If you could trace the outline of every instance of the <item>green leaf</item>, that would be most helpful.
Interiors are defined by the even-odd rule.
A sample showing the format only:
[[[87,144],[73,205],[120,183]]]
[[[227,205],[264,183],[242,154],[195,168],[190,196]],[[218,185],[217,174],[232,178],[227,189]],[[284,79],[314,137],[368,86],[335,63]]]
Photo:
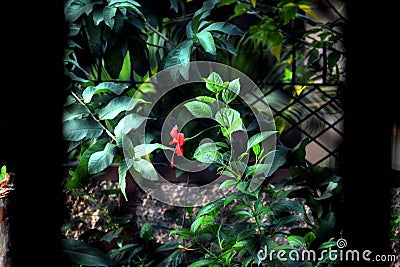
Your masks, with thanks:
[[[140,173],[143,178],[153,181],[157,181],[158,179],[158,174],[151,162],[141,158],[140,158],[132,161],[132,165],[135,170]]]
[[[228,104],[236,98],[240,91],[240,83],[239,78],[237,78],[229,83],[228,87],[223,90],[222,93],[222,98],[225,103]]]
[[[301,204],[300,202],[287,200],[283,200],[283,201],[276,202],[271,204],[271,209],[275,212],[296,212],[305,213],[304,208]]]
[[[76,119],[65,121],[63,124],[63,136],[65,140],[74,141],[79,141],[85,138],[95,138],[100,136],[103,132],[101,125],[97,122],[90,118],[85,118],[83,119]]]
[[[232,126],[233,122],[239,118],[240,118],[240,113],[237,111],[233,109],[229,108],[222,108],[215,114],[215,118],[218,123],[225,127],[229,129]]]
[[[223,198],[219,198],[209,203],[204,206],[197,212],[196,217],[197,218],[206,214],[208,214],[221,207],[224,203],[225,199]]]
[[[174,150],[173,148],[162,145],[164,144],[157,143],[154,143],[150,144],[141,144],[134,147],[134,158],[137,159],[141,157],[149,154],[153,152],[153,151],[157,149],[161,149]]]
[[[218,0],[208,0],[204,2],[202,7],[195,12],[192,19],[192,27],[193,31],[197,32],[201,21],[207,17],[210,13],[211,11],[218,2]]]
[[[213,103],[217,100],[215,98],[207,96],[200,96],[196,97],[196,100],[207,103]]]
[[[179,47],[179,53],[178,60],[179,58],[179,63],[185,63],[190,62],[191,50],[191,49],[193,45],[193,41],[191,40],[187,40],[183,42],[182,42]]]
[[[333,51],[328,55],[328,68],[331,69],[335,66],[336,66],[341,56],[341,54],[339,52]]]
[[[312,231],[308,233],[304,236],[304,242],[308,244],[311,244],[316,238],[316,236]]]
[[[206,52],[213,55],[216,55],[216,48],[214,40],[212,34],[209,32],[204,30],[199,33],[196,34],[197,37],[201,45]]]
[[[108,255],[104,253],[100,250],[87,244],[80,240],[70,239],[62,239],[61,241],[62,251],[69,259],[73,263],[86,266],[115,266],[115,264]]]
[[[0,181],[4,180],[6,176],[6,167],[4,164],[1,169],[0,176]]]
[[[126,178],[127,172],[132,165],[134,163],[130,160],[128,165],[127,161],[124,159],[122,159],[118,168],[119,183],[119,187],[126,201],[127,200],[128,200],[126,193]]]
[[[204,215],[206,216],[197,217],[197,218],[191,225],[191,229],[190,227],[191,232],[195,233],[198,229],[201,226],[205,226],[211,224],[215,221],[215,217],[210,215]]]
[[[260,143],[269,137],[277,133],[277,131],[267,131],[265,132],[261,132],[256,134],[249,138],[248,142],[247,143],[247,151],[255,145]]]
[[[225,180],[219,187],[219,189],[222,189],[229,186],[235,185],[237,182],[236,180],[232,180],[228,179],[230,180]]]
[[[111,143],[108,143],[104,149],[104,150],[96,152],[91,155],[89,159],[88,166],[88,170],[89,174],[93,174],[98,173],[102,171],[106,168],[110,166],[117,152],[116,149],[116,145]]]
[[[230,23],[226,22],[216,22],[211,24],[202,30],[203,31],[209,31],[207,32],[215,31],[224,33],[230,35],[243,35],[244,33],[241,29],[234,25]]]
[[[212,116],[212,111],[211,107],[207,104],[199,101],[191,101],[184,104],[184,105],[192,115],[196,118],[211,118]]]
[[[74,103],[68,106],[63,109],[63,117],[62,119],[64,122],[69,120],[76,119],[82,119],[82,118],[87,116],[89,113],[88,109],[86,107],[79,103]]]
[[[153,226],[149,223],[144,223],[140,230],[140,237],[146,239],[144,240],[149,241],[153,235]]]
[[[204,143],[197,147],[196,149],[193,156],[195,159],[203,163],[210,163],[208,164],[215,163],[222,163],[222,158],[223,158],[222,154],[218,152],[218,147],[214,144],[216,143]]]
[[[113,93],[117,95],[120,95],[124,90],[128,88],[128,85],[124,84],[120,84],[112,82],[103,82],[95,86],[89,86],[83,91],[82,96],[83,98],[85,103],[89,103],[94,95],[96,94],[103,93]]]
[[[94,4],[95,6],[95,2],[87,0],[70,0],[65,3],[64,8],[65,19],[70,22],[74,22],[76,20],[82,15],[86,13],[87,14],[89,14],[93,9]]]
[[[137,114],[133,113],[131,113],[121,119],[115,127],[114,130],[115,135],[117,136],[121,134],[127,134],[132,130],[136,130],[147,118]]]
[[[294,245],[294,246],[298,246],[303,247],[305,244],[304,238],[300,236],[292,235],[293,236],[288,236],[287,239],[288,243]]]
[[[140,99],[136,99],[125,96],[121,96],[123,97],[117,97],[111,100],[104,108],[100,109],[99,114],[99,119],[104,120],[109,119],[113,119],[121,113],[121,112],[126,111],[133,109],[135,105],[139,102],[145,102],[144,100]]]
[[[330,181],[327,187],[323,193],[320,197],[314,198],[316,200],[321,200],[329,198],[333,196],[333,190],[337,188],[338,184],[338,183]]]
[[[217,40],[223,49],[227,51],[233,55],[235,56],[237,55],[237,51],[232,43],[222,35],[218,33],[213,32],[212,34],[214,38],[214,41]]]
[[[102,240],[103,240],[109,243],[111,242],[119,236],[123,230],[123,227],[119,227],[119,228],[114,229],[107,232],[101,239]]]
[[[103,10],[104,20],[105,24],[111,28],[109,29],[113,29],[114,28],[115,18],[114,19],[117,9],[118,8],[105,6]]]

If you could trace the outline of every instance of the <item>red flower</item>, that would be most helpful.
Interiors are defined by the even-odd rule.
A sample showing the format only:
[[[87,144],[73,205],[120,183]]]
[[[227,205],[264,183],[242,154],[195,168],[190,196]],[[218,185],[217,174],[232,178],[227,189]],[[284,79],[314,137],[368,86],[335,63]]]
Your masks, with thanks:
[[[176,146],[172,156],[171,163],[171,168],[175,167],[174,166],[174,155],[176,154],[179,156],[183,156],[183,150],[182,146],[184,143],[184,134],[182,133],[178,133],[178,127],[176,124],[172,129],[170,133],[170,134],[173,139],[173,140],[169,142],[169,145],[176,144]]]

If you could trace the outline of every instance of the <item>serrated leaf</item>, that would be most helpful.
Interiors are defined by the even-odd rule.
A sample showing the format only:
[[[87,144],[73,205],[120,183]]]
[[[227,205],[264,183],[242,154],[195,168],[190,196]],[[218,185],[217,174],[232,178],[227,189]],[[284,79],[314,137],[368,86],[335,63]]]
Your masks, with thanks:
[[[104,150],[96,152],[91,155],[89,159],[88,166],[88,170],[89,174],[93,174],[101,172],[103,170],[109,166],[110,166],[117,152],[116,149],[116,145],[111,143],[108,143],[104,149]]]
[[[191,101],[184,104],[184,105],[192,115],[196,118],[211,118],[212,116],[212,111],[211,107],[207,104],[199,101]]]
[[[215,120],[223,126],[227,128],[228,129],[232,126],[233,122],[240,118],[240,114],[238,111],[231,108],[221,108],[215,115]]]
[[[194,153],[193,158],[203,163],[207,163],[211,164],[212,163],[222,163],[222,159],[223,159],[222,155],[218,150],[219,148],[213,143],[204,143],[197,147]]]
[[[214,40],[212,34],[209,32],[204,30],[196,34],[197,37],[201,45],[206,52],[213,55],[216,55],[216,48]]]
[[[236,98],[240,92],[240,83],[239,78],[236,79],[230,82],[229,83],[228,87],[223,90],[222,93],[222,98],[225,103],[228,104]]]
[[[65,121],[63,124],[63,136],[65,140],[74,141],[79,141],[85,138],[95,138],[100,136],[103,132],[101,125],[97,122],[90,118],[85,118],[83,119],[76,119]]]
[[[89,103],[94,95],[96,94],[103,93],[113,93],[117,95],[120,95],[124,90],[128,88],[128,85],[124,84],[119,84],[112,82],[103,82],[95,86],[89,86],[83,91],[82,96],[84,100],[85,103]]]

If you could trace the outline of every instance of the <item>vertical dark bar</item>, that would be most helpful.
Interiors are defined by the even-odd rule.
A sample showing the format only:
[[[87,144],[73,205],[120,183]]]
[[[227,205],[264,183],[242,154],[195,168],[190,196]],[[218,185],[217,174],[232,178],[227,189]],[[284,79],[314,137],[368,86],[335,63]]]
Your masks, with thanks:
[[[386,18],[390,17],[385,8],[385,3],[374,5],[357,5],[351,1],[346,1],[348,13],[348,24],[345,28],[345,40],[347,63],[347,82],[343,91],[344,99],[344,141],[341,152],[339,169],[344,178],[344,216],[341,222],[343,233],[343,237],[347,242],[346,250],[356,250],[361,253],[368,250],[373,253],[369,255],[370,261],[360,259],[360,261],[343,261],[343,266],[390,266],[391,262],[375,261],[374,256],[392,254],[389,237],[390,203],[390,137],[391,121],[396,110],[391,93],[395,84],[390,85],[388,77],[389,73],[396,73],[396,71],[389,68],[382,53],[370,41],[374,39],[371,29],[376,28],[382,29],[391,24]],[[398,62],[392,57],[397,51],[388,49],[387,53],[392,62]],[[385,14],[385,18],[378,18],[379,14]],[[389,41],[384,39],[383,43]]]

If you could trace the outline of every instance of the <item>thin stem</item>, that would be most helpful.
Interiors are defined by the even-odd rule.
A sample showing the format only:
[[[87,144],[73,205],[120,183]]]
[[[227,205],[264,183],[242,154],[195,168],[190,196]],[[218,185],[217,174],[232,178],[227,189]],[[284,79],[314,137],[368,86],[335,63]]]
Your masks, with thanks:
[[[197,137],[201,134],[208,130],[209,130],[213,128],[220,127],[220,125],[216,125],[211,127],[210,127],[206,129],[191,137],[185,138],[184,140],[185,142],[192,139]]]
[[[327,3],[332,9],[339,17],[341,19],[345,22],[347,23],[347,20],[336,8],[329,0],[325,0]]]
[[[167,42],[174,47],[176,47],[176,45],[168,38],[152,26],[152,25],[147,22],[145,22],[145,26],[147,27],[158,35]]]
[[[102,128],[107,134],[112,139],[116,142],[117,142],[116,138],[96,117],[90,110],[82,100],[71,90],[71,93],[76,100],[88,110],[89,114]]]

